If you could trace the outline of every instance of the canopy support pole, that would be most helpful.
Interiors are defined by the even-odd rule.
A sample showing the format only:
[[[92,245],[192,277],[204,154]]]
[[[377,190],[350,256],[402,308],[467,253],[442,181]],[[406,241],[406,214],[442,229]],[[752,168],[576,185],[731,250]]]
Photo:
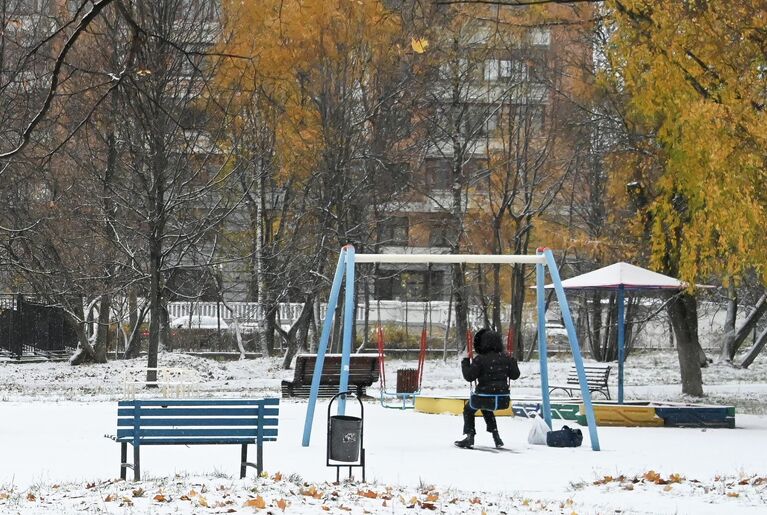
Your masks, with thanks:
[[[624,370],[625,348],[625,308],[624,304],[625,292],[624,284],[618,286],[617,295],[617,321],[618,325],[617,332],[618,358],[618,404],[624,404]]]

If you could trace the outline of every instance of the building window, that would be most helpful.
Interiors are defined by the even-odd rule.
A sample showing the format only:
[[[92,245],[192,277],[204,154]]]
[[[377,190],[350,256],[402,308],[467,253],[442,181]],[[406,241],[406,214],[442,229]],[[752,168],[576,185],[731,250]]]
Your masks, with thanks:
[[[545,121],[545,106],[542,104],[518,104],[511,106],[510,114],[511,120],[511,130],[520,132],[531,135],[539,133],[543,130]]]
[[[494,81],[498,79],[499,75],[499,61],[493,59],[491,60],[486,60],[484,68],[484,79],[487,81]]]
[[[549,46],[551,37],[550,33],[550,29],[546,27],[539,27],[531,29],[528,36],[530,45],[535,46]]]
[[[405,246],[408,245],[409,221],[407,216],[396,216],[384,221],[380,224],[380,243],[387,245]]]
[[[454,242],[454,232],[450,226],[448,221],[440,221],[433,224],[430,229],[429,244],[432,247],[451,247]]]
[[[452,160],[448,158],[427,158],[425,161],[425,186],[428,191],[441,190],[447,190],[451,188],[452,182]]]
[[[441,299],[444,295],[445,272],[440,270],[430,271],[405,271],[388,275],[386,271],[382,271],[380,276],[375,280],[375,298],[383,300],[418,301],[436,300]]]
[[[513,60],[509,59],[499,61],[499,78],[505,80],[513,82],[522,82],[528,79],[528,66],[525,61],[517,59]]]
[[[488,106],[473,106],[468,106],[463,118],[464,137],[468,138],[481,137],[492,134],[497,128],[497,114],[495,108]]]

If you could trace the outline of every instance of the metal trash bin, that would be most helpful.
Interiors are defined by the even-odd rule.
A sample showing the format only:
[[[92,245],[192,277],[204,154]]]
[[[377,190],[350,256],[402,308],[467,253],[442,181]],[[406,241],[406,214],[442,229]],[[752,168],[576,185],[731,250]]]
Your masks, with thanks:
[[[328,405],[327,446],[326,465],[330,467],[336,467],[336,481],[340,481],[340,467],[349,467],[349,478],[352,478],[352,467],[362,467],[362,479],[363,483],[366,477],[365,464],[364,433],[364,407],[360,398],[352,390],[334,395]],[[359,417],[344,415],[331,415],[331,409],[335,401],[343,395],[344,399],[348,396],[356,399],[359,405],[360,413]]]
[[[397,380],[396,393],[414,393],[418,391],[418,369],[399,369],[397,372]]]
[[[362,419],[358,417],[340,415],[330,416],[329,432],[329,459],[334,461],[349,462],[357,462],[360,454],[362,425]]]

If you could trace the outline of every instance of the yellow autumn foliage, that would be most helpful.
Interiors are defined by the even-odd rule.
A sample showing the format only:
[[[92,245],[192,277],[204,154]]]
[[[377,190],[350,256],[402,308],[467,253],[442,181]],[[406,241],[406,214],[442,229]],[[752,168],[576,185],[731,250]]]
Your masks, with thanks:
[[[652,196],[647,212],[651,225],[652,256],[655,267],[679,274],[689,282],[712,275],[737,278],[746,269],[755,268],[764,274],[767,193],[764,188],[767,157],[767,61],[764,50],[767,39],[767,13],[762,0],[659,2],[651,0],[612,0],[606,3],[614,15],[615,25],[610,44],[609,62],[619,74],[620,87],[629,95],[629,121],[642,133],[654,135],[653,145],[644,146],[644,170],[628,160],[623,166],[632,166],[642,182],[651,189]]]

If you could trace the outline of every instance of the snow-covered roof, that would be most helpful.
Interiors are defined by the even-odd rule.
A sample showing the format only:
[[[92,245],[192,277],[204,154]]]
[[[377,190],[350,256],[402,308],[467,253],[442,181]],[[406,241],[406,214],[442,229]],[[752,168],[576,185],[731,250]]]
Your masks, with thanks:
[[[624,262],[620,262],[568,279],[561,281],[564,289],[616,289],[622,285],[626,289],[672,289],[677,290],[687,288],[687,283],[671,277]],[[547,285],[546,288],[553,288],[553,285]]]

